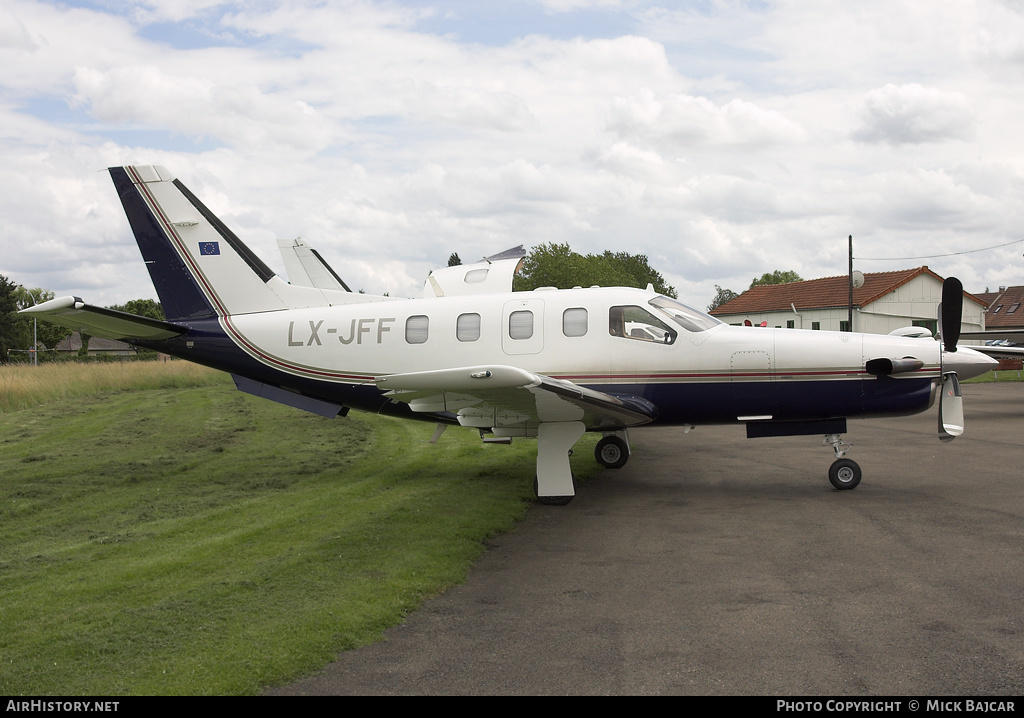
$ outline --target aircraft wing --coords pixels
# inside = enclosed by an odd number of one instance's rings
[[[986,345],[984,346],[971,346],[970,349],[989,356],[997,358],[1024,358],[1024,347],[1020,346],[1008,346]]]
[[[973,332],[961,332],[960,337],[962,339],[1006,340],[1017,341],[1024,341],[1024,330],[1018,329],[998,329]],[[970,348],[978,348],[973,346]]]
[[[461,425],[492,429],[507,435],[534,435],[541,422],[582,422],[590,430],[615,430],[648,423],[656,417],[657,409],[653,404],[639,397],[613,395],[588,389],[570,382],[503,365],[491,365],[387,375],[375,378],[377,386],[386,390],[392,400],[408,403],[411,409],[418,412],[450,412],[456,414]]]
[[[153,340],[166,339],[183,334],[187,329],[170,323],[87,304],[77,297],[64,297],[51,300],[20,311],[19,313],[34,317],[97,337],[129,341],[133,339]]]

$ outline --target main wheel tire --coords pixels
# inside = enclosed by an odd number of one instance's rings
[[[853,489],[860,483],[862,475],[861,469],[857,463],[848,459],[838,459],[831,466],[829,470],[829,482],[838,490],[849,490]]]
[[[623,467],[627,462],[630,456],[628,446],[624,440],[614,434],[603,438],[598,442],[595,448],[595,459],[601,464],[607,468],[617,469]]]
[[[543,505],[558,506],[564,506],[570,503],[576,495],[566,496],[539,496],[539,482],[535,475],[534,488],[534,492],[538,502]],[[574,492],[576,488],[576,480],[573,474],[571,478]]]

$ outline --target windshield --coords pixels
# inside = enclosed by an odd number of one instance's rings
[[[650,301],[649,304],[659,309],[670,317],[676,323],[690,332],[701,332],[721,324],[722,322],[704,313],[694,309],[678,301],[665,296],[658,296]]]

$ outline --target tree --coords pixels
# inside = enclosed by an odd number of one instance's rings
[[[462,260],[457,253],[453,252],[449,257],[447,266],[450,267],[454,266],[458,266],[462,264]]]
[[[571,288],[575,286],[620,286],[645,287],[651,283],[657,292],[676,298],[676,290],[665,282],[664,277],[650,266],[648,258],[644,255],[634,255],[624,252],[605,251],[599,255],[582,255],[571,250],[568,244],[550,243],[534,247],[524,260],[521,274],[514,280],[514,290],[519,291],[528,291],[541,287]]]
[[[717,308],[738,297],[739,295],[730,289],[724,289],[717,284],[715,285],[716,295],[712,302],[708,307],[709,312]]]
[[[36,321],[33,328],[33,318],[26,316],[19,316],[18,320],[24,323],[24,333],[26,337],[26,343],[25,348],[31,348],[31,341],[34,334],[37,342],[48,349],[52,349],[62,340],[71,334],[73,330],[45,321]],[[40,288],[27,288],[22,286],[17,288],[16,293],[18,309],[25,309],[50,300],[54,298],[54,292]]]
[[[26,335],[24,330],[25,326],[21,318],[16,313],[19,308],[17,302],[17,290],[19,286],[4,276],[0,274],[0,362],[8,361],[8,350],[26,348],[31,341],[31,334]]]
[[[161,303],[151,299],[136,299],[129,301],[122,305],[112,305],[107,308],[162,321],[166,319]]]
[[[129,301],[122,305],[112,305],[107,308],[161,321],[165,320],[165,314],[160,303],[151,299],[136,299]],[[82,347],[79,354],[84,357],[88,355],[88,343],[91,337],[83,333],[81,336],[82,340]],[[154,350],[139,348],[137,350],[139,358],[151,358],[157,354]]]
[[[783,284],[804,280],[795,271],[791,270],[782,271],[776,269],[773,273],[764,273],[760,278],[753,279],[750,287],[762,285],[772,285]]]

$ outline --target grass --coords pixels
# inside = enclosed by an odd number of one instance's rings
[[[33,406],[0,415],[0,695],[166,695],[249,694],[318,670],[339,652],[372,642],[425,600],[461,582],[492,536],[512,529],[531,503],[535,442],[518,440],[513,446],[484,446],[472,431],[450,428],[436,445],[428,444],[432,425],[361,414],[329,420],[242,394],[214,373],[183,388],[132,388],[155,380],[133,376],[118,386],[91,390],[81,378],[56,381],[76,388],[22,400]],[[572,460],[578,476],[597,472],[587,436]]]
[[[26,364],[0,364],[0,413],[6,413],[57,400],[100,395],[127,390],[206,386],[231,383],[230,375],[190,362],[174,360],[166,362],[152,361],[98,362],[52,362],[34,366]]]
[[[1024,381],[1023,373],[1016,370],[1001,370],[999,371],[991,371],[978,377],[967,380],[965,383],[983,383],[1006,382],[1017,382]]]

